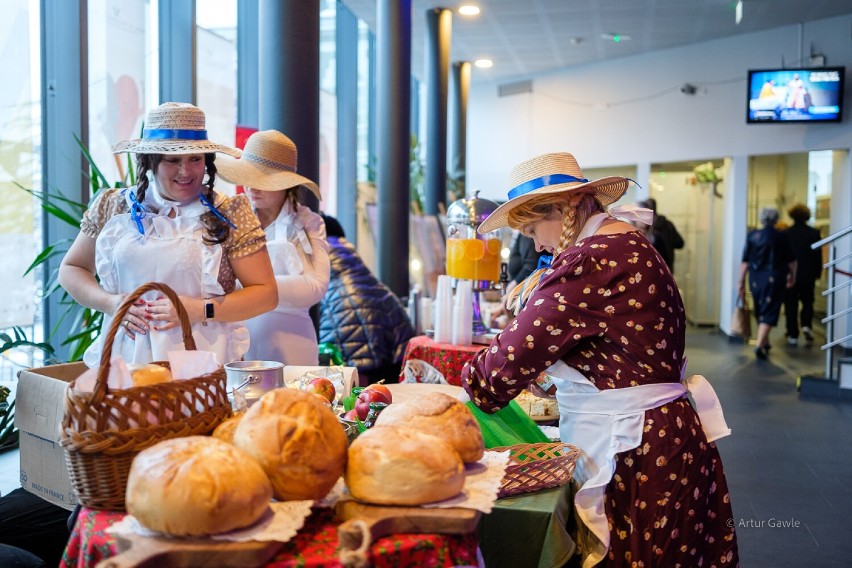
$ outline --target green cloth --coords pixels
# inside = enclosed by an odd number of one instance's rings
[[[517,403],[513,400],[504,408],[493,414],[487,414],[476,407],[472,401],[466,403],[480,425],[484,441],[485,447],[489,448],[529,443],[545,443],[550,441],[534,421],[519,407]]]
[[[477,527],[478,541],[485,565],[490,568],[561,568],[572,560],[572,567],[579,557],[573,556],[576,548],[571,535],[575,528],[573,513],[573,488],[570,483],[561,487],[508,497],[496,501],[491,513],[481,517]]]

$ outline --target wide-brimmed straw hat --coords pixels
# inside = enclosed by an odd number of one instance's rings
[[[236,148],[214,143],[208,140],[204,112],[196,106],[186,103],[167,102],[151,110],[147,114],[141,139],[132,139],[119,142],[112,149],[113,153],[162,154],[190,154],[216,152],[239,157],[240,151]]]
[[[302,185],[308,188],[321,200],[321,194],[316,183],[296,173],[298,157],[297,147],[290,138],[275,129],[253,133],[247,141],[240,159],[235,159],[224,157],[217,161],[217,170],[221,177],[232,183],[267,191],[278,191]]]
[[[508,225],[508,214],[514,208],[530,200],[540,196],[564,192],[589,192],[594,194],[596,198],[604,207],[618,200],[625,193],[630,181],[622,177],[612,176],[591,180],[586,179],[574,156],[569,153],[549,153],[530,159],[514,167],[511,173],[511,188],[508,193],[509,200],[498,207],[478,226],[478,232],[484,234]]]

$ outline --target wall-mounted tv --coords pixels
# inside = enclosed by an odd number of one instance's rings
[[[748,70],[748,94],[747,123],[822,122],[840,122],[842,118],[843,103],[844,67],[824,67],[816,68]]]

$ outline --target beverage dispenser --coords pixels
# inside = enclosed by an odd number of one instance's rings
[[[502,242],[497,231],[484,235],[477,234],[477,227],[499,206],[492,201],[478,197],[478,190],[472,197],[459,199],[450,205],[447,211],[447,275],[455,279],[470,280],[472,285],[473,319],[473,335],[481,335],[489,331],[482,321],[480,302],[480,292],[499,288],[502,284],[504,294],[507,280],[505,263],[501,263]]]

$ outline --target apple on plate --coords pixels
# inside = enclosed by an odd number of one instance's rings
[[[343,415],[343,419],[349,421],[355,422],[356,420],[361,418],[357,415],[357,411],[353,408],[353,409],[347,412]]]
[[[333,404],[336,394],[335,388],[332,382],[327,377],[318,377],[311,380],[305,387],[305,392],[307,392],[319,395],[325,398],[329,403]]]
[[[390,397],[378,389],[365,388],[358,396],[356,400],[354,409],[362,421],[366,419],[369,412],[369,407],[370,403],[381,402],[381,403],[390,404]]]

